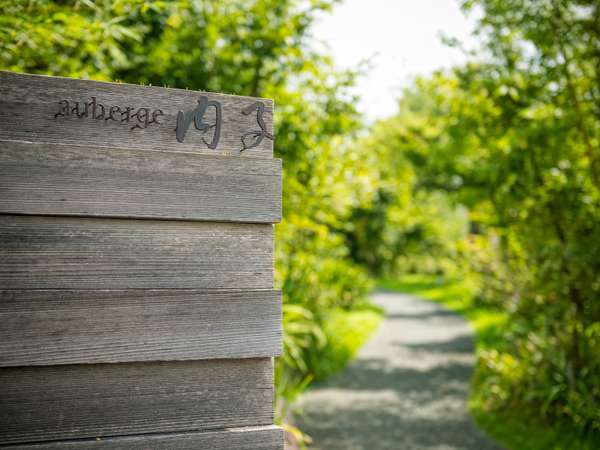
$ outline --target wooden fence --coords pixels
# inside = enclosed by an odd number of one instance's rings
[[[281,216],[281,161],[273,158],[272,101],[191,91],[0,72],[0,446],[37,449],[283,449],[282,431],[273,425],[273,357],[281,353],[281,320],[280,293],[273,289],[273,225]]]

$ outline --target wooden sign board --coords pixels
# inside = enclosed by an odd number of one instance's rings
[[[281,162],[273,157],[272,102],[268,100],[189,91],[0,72],[0,444],[20,449],[96,448],[109,449],[283,449],[282,430],[273,425],[273,357],[281,354],[281,322],[280,293],[273,289],[273,226],[281,217]]]
[[[270,100],[156,87],[90,81],[22,74],[0,71],[0,97],[2,101],[0,112],[0,139],[77,145],[86,144],[112,148],[162,150],[219,155],[271,158],[273,153],[272,117],[273,105]]]

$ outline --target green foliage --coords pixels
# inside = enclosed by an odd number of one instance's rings
[[[410,123],[416,116],[400,114],[392,119],[381,121],[375,125],[368,136],[360,140],[353,146],[357,149],[367,148],[370,153],[369,164],[372,169],[370,191],[366,193],[362,202],[354,206],[345,227],[347,244],[353,259],[368,268],[372,275],[378,276],[400,272],[455,273],[454,260],[457,252],[456,242],[462,240],[467,233],[468,220],[465,208],[449,204],[445,196],[429,192],[424,189],[415,166],[411,162],[410,155],[407,151],[414,143],[408,141],[410,132],[416,124]]]
[[[133,63],[127,56],[126,48],[136,42],[143,42],[149,30],[148,25],[140,18],[148,16],[150,6],[142,0],[94,2],[90,1],[0,0],[0,65],[3,69],[31,73],[57,74],[68,76],[106,80],[114,79],[119,71],[131,66]],[[154,2],[152,8],[157,8],[161,2]]]
[[[362,161],[366,151],[358,152],[346,144],[361,126],[347,88],[353,84],[356,74],[335,72],[328,57],[313,53],[306,44],[307,31],[317,12],[330,9],[335,0],[186,0],[166,1],[118,0],[114,1],[64,0],[0,0],[0,67],[8,70],[185,88],[273,98],[277,106],[275,119],[276,153],[284,158],[283,221],[276,229],[276,283],[283,291],[284,353],[276,368],[278,413],[284,416],[287,401],[291,400],[313,379],[333,369],[319,367],[321,352],[339,349],[339,365],[351,354],[360,340],[349,339],[346,332],[339,336],[326,327],[331,313],[336,316],[364,304],[364,297],[370,285],[367,275],[350,257],[345,245],[344,226],[353,206],[359,204],[369,185],[369,167]],[[371,329],[375,319],[369,315],[365,328]]]
[[[370,139],[390,143],[396,154],[385,158],[410,166],[413,174],[413,198],[443,195],[447,204],[467,208],[471,232],[465,239],[453,239],[451,257],[476,287],[478,301],[491,309],[500,308],[510,314],[512,324],[503,337],[503,345],[480,355],[483,406],[489,412],[528,409],[549,420],[563,420],[584,430],[600,430],[600,348],[597,335],[600,319],[600,95],[599,2],[568,0],[473,0],[464,3],[466,9],[477,7],[482,14],[477,31],[484,45],[478,61],[416,82],[400,100],[400,114],[377,125]]]
[[[490,373],[486,366],[490,361],[490,355],[494,355],[494,363],[502,365],[501,370],[506,371],[506,378],[502,378],[500,382],[515,375],[513,370],[518,370],[513,360],[498,356],[506,345],[505,335],[511,328],[511,314],[480,303],[475,294],[477,289],[470,281],[461,280],[447,281],[438,277],[418,275],[409,275],[396,279],[383,279],[377,284],[386,289],[410,293],[442,304],[466,317],[475,331],[478,364],[472,383],[472,392],[469,404],[471,412],[480,426],[493,437],[510,449],[545,450],[591,450],[600,447],[600,433],[594,432],[582,433],[579,427],[571,423],[549,422],[541,419],[539,414],[534,408],[506,409],[490,411],[486,404],[493,393],[489,388]]]

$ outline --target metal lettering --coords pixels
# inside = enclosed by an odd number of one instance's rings
[[[245,132],[241,138],[243,148],[239,151],[241,152],[256,147],[260,144],[265,137],[270,140],[274,140],[273,135],[267,131],[266,123],[263,118],[263,114],[265,111],[265,105],[261,102],[256,102],[242,109],[242,114],[248,115],[255,111],[257,112],[257,122],[261,130]]]
[[[222,115],[222,110],[220,102],[214,101],[209,101],[205,95],[198,99],[198,106],[193,110],[186,113],[179,111],[177,115],[176,130],[176,138],[179,143],[183,142],[186,134],[193,120],[196,129],[202,132],[204,136],[211,128],[215,129],[212,139],[209,144],[202,136],[202,140],[209,149],[216,149],[220,138]],[[209,107],[215,108],[215,124],[209,124],[204,122],[204,117]]]

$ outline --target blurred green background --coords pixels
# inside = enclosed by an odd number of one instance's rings
[[[0,0],[0,68],[6,70],[203,90],[273,98],[276,104],[276,153],[284,159],[283,221],[276,229],[276,282],[284,297],[284,354],[276,365],[278,421],[283,422],[294,399],[311,384],[340,370],[377,327],[381,312],[368,303],[367,295],[378,279],[381,286],[414,292],[447,304],[470,319],[476,328],[478,364],[470,401],[471,410],[484,429],[513,449],[600,448],[600,4],[595,0],[462,0],[464,10],[480,9],[476,35],[482,47],[464,65],[416,79],[398,99],[399,113],[368,126],[357,110],[352,88],[361,72],[336,70],[330,57],[311,48],[307,40],[316,15],[333,8],[335,0],[190,0],[170,1]]]

